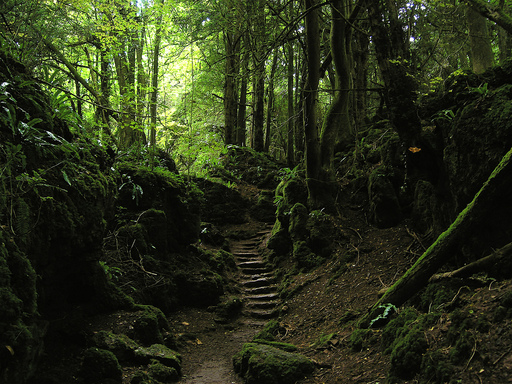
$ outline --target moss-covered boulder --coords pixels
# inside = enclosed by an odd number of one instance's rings
[[[84,353],[81,371],[85,383],[89,384],[108,383],[122,383],[122,369],[115,355],[109,351],[93,347],[88,349]]]
[[[150,364],[148,371],[148,375],[159,382],[164,383],[170,383],[176,381],[180,376],[178,371],[174,367],[170,367],[159,362],[155,360]]]
[[[239,373],[244,379],[247,384],[292,384],[310,374],[314,371],[315,367],[314,363],[305,356],[295,353],[285,351],[270,345],[253,343],[246,343],[238,354],[233,357],[233,361],[235,372]]]
[[[370,204],[369,211],[370,219],[377,227],[382,228],[391,227],[399,223],[402,219],[402,214],[399,201],[394,187],[389,178],[388,171],[383,166],[374,170],[369,177],[368,186],[368,193]]]
[[[276,208],[274,204],[274,190],[262,190],[257,198],[257,202],[250,208],[249,212],[251,217],[256,220],[263,222],[273,222],[275,218]]]
[[[174,368],[180,375],[181,371],[181,361],[182,359],[180,354],[169,348],[164,345],[159,344],[155,344],[148,347],[140,347],[135,350],[135,357],[138,362],[142,364],[147,364],[153,361],[157,361],[162,364],[168,367]]]

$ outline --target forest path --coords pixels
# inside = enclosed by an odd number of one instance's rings
[[[255,334],[259,332],[269,319],[277,315],[277,307],[279,303],[276,284],[272,273],[261,257],[260,252],[270,234],[271,229],[267,226],[249,238],[245,239],[230,240],[230,247],[238,267],[238,271],[235,276],[244,305],[241,315],[230,323],[220,322],[213,311],[192,308],[181,311],[170,319],[183,340],[187,340],[186,345],[181,352],[183,357],[182,368],[182,377],[179,382],[183,384],[242,384],[243,380],[234,373],[232,359],[233,355],[240,351],[244,343],[249,342]]]

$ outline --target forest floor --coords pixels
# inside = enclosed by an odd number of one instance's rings
[[[365,313],[378,300],[379,292],[395,283],[423,252],[433,239],[420,236],[412,231],[409,221],[388,229],[379,229],[367,223],[364,208],[347,206],[341,208],[335,223],[345,241],[337,247],[329,259],[322,265],[308,273],[300,273],[289,278],[288,295],[282,302],[278,319],[284,331],[278,337],[280,341],[295,344],[301,353],[317,362],[319,367],[313,374],[299,383],[304,384],[322,383],[367,384],[387,383],[391,356],[383,354],[380,339],[381,330],[376,329],[371,341],[364,343],[361,351],[354,351],[350,339],[356,318]],[[242,384],[244,380],[233,372],[232,357],[262,329],[267,320],[251,318],[242,314],[228,322],[219,322],[212,308],[183,308],[169,317],[169,322],[180,343],[179,351],[183,358],[181,384]],[[500,297],[512,290],[512,282],[491,280],[480,283],[463,281],[458,291],[448,304],[458,303],[458,308],[471,314],[475,321],[480,317],[489,320],[489,325],[485,331],[470,330],[472,343],[469,354],[455,370],[450,383],[481,384],[512,383],[512,328],[510,319],[493,322],[491,314],[496,311]],[[61,371],[76,372],[80,363],[78,352],[65,349],[66,341],[47,350],[53,362],[60,361]],[[446,312],[425,334],[430,348],[440,349],[451,321],[450,314]],[[126,312],[127,320],[119,312],[113,320],[106,316],[96,324],[74,325],[95,332],[101,329],[113,329],[113,322],[118,324],[129,323],[130,312]],[[243,232],[255,234],[268,224],[250,220],[243,225],[220,228],[227,233],[237,229]],[[134,367],[124,371],[123,384],[130,384]],[[249,190],[241,191],[248,198],[259,192],[251,185]],[[263,252],[269,233],[261,238],[260,248]],[[417,380],[403,380],[396,383],[417,383]],[[43,383],[36,378],[31,384]],[[353,256],[349,259],[345,258],[348,251]],[[232,278],[235,282],[239,277],[236,273]],[[78,382],[74,377],[66,382]],[[439,382],[427,379],[420,382]],[[449,346],[444,349],[449,352]]]
[[[285,332],[278,337],[283,342],[295,344],[301,353],[316,361],[321,368],[299,383],[306,384],[320,383],[367,384],[387,383],[391,356],[383,354],[380,342],[380,330],[375,330],[375,337],[359,351],[353,351],[349,338],[354,328],[354,320],[367,311],[378,299],[379,293],[396,282],[434,240],[426,236],[422,237],[412,231],[408,222],[389,229],[379,229],[369,224],[362,209],[346,206],[337,220],[337,227],[350,239],[350,243],[336,250],[326,263],[311,272],[296,275],[287,290],[294,293],[283,303],[278,319]],[[212,313],[206,310],[185,309],[172,316],[171,323],[178,332],[192,333],[195,337],[183,351],[183,377],[179,382],[185,384],[216,384],[243,383],[242,379],[233,372],[232,357],[262,326],[242,316],[228,324],[220,325],[215,323]],[[455,369],[451,382],[464,383],[499,383],[512,382],[512,333],[502,326],[491,326],[487,333],[471,332],[474,342],[472,352],[462,365]],[[512,288],[511,281],[499,282],[492,280],[468,286],[463,284],[451,302],[457,302],[476,318],[493,313],[498,305],[497,300]],[[430,348],[442,343],[451,321],[448,314],[444,313],[426,335]],[[349,263],[340,255],[346,251],[352,247],[354,257]],[[419,383],[414,379],[395,382],[406,383]],[[437,382],[426,378],[422,378],[422,382]],[[249,222],[244,229],[258,224]],[[487,369],[490,360],[493,369]],[[448,355],[449,346],[444,350]]]
[[[335,255],[325,264],[309,273],[298,274],[288,289],[294,291],[294,295],[284,302],[279,321],[286,330],[285,334],[279,336],[281,341],[297,345],[301,353],[330,368],[320,369],[303,383],[381,383],[385,381],[389,358],[381,354],[377,347],[358,353],[352,352],[346,342],[351,333],[351,328],[340,329],[340,318],[355,317],[373,305],[378,298],[378,292],[394,283],[412,264],[420,254],[416,253],[422,246],[418,237],[408,229],[406,224],[388,229],[378,229],[367,224],[362,211],[349,209],[339,220],[340,229],[350,237],[355,256],[344,273],[336,273],[341,270],[340,259]],[[183,351],[183,377],[180,383],[189,384],[223,384],[244,382],[233,373],[232,356],[262,328],[265,322],[252,322],[249,318],[241,316],[227,325],[216,324],[211,310],[185,309],[172,316],[171,324],[178,333],[192,333],[195,337]],[[253,224],[257,229],[257,223],[250,222],[242,227],[247,231]],[[321,341],[330,335],[328,342]]]

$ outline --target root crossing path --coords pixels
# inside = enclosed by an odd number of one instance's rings
[[[240,294],[243,301],[243,307],[241,315],[236,319],[227,323],[219,320],[212,311],[189,309],[181,312],[173,319],[187,345],[183,351],[182,378],[178,383],[189,384],[242,384],[243,380],[233,372],[232,356],[241,350],[243,344],[250,341],[256,333],[260,331],[267,321],[278,315],[279,300],[276,282],[272,272],[262,258],[259,251],[270,234],[270,228],[266,228],[249,239],[239,240],[232,240],[230,246],[238,267],[238,282]]]

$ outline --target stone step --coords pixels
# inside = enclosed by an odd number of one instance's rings
[[[275,300],[279,298],[279,294],[276,292],[272,292],[274,293],[257,294],[249,295],[245,297],[246,300],[251,301],[255,301],[259,300],[264,301]]]
[[[274,284],[274,279],[262,278],[258,278],[260,279],[250,280],[242,282],[242,286],[246,288],[264,287],[267,286]]]
[[[273,279],[274,277],[274,273],[270,271],[269,272],[265,272],[252,274],[247,274],[240,277],[245,281],[250,280],[254,280],[262,278]]]
[[[267,285],[269,286],[253,287],[250,288],[248,287],[243,290],[247,297],[247,295],[253,295],[268,294],[277,292],[277,285]]]
[[[255,268],[247,267],[241,268],[242,273],[245,275],[252,275],[256,274],[269,273],[270,271],[267,266],[264,266],[260,267],[253,267]]]
[[[269,309],[276,308],[280,303],[280,302],[276,300],[266,301],[262,301],[256,300],[258,301],[247,301],[245,305],[247,307],[245,308],[258,309]]]
[[[236,255],[236,257],[237,261],[241,262],[250,261],[258,261],[263,262],[263,260],[257,255]]]
[[[274,308],[275,309],[247,309],[243,312],[248,316],[255,318],[264,319],[268,319],[277,316],[278,312],[278,310]]]
[[[237,263],[240,268],[263,268],[261,267],[267,268],[266,264],[261,260],[255,260],[253,261],[244,261]]]

